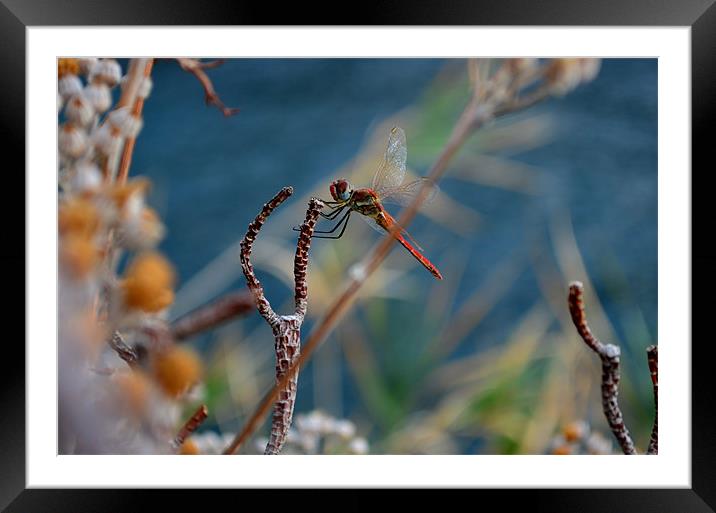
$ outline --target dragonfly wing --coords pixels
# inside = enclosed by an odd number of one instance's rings
[[[393,127],[391,130],[384,158],[373,179],[372,185],[372,189],[379,193],[383,190],[389,190],[399,187],[403,180],[406,169],[407,151],[405,133],[400,127]]]
[[[357,216],[359,217],[365,221],[371,228],[380,233],[384,235],[388,232],[382,227],[378,224],[376,222],[372,217],[361,215]]]
[[[380,234],[384,235],[389,232],[377,223],[372,217],[360,215],[359,217],[363,219],[369,226]],[[418,250],[423,251],[422,247],[413,238],[405,229],[401,227],[398,232],[412,241]],[[392,222],[397,223],[393,218]]]
[[[428,204],[434,200],[439,191],[439,186],[429,178],[421,178],[404,185],[383,191],[383,195],[380,195],[380,201],[383,203],[394,204],[402,206],[408,206],[421,190],[421,186],[427,189],[422,205]]]

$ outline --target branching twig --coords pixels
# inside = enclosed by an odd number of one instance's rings
[[[249,287],[254,295],[257,309],[271,327],[274,335],[276,358],[276,383],[280,385],[275,402],[270,437],[264,454],[278,454],[283,446],[291,423],[296,394],[298,373],[286,374],[298,359],[300,354],[300,330],[306,313],[307,303],[307,289],[306,278],[311,237],[320,211],[325,205],[319,200],[312,198],[309,202],[305,220],[301,227],[294,260],[295,296],[295,310],[293,315],[276,315],[264,295],[263,288],[255,275],[250,258],[253,244],[262,226],[272,211],[293,193],[292,187],[286,187],[265,205],[248,230],[241,244],[241,265]],[[223,453],[232,455],[241,445],[246,437],[239,434]]]
[[[210,79],[204,70],[218,67],[224,62],[221,59],[207,62],[202,62],[196,59],[186,58],[178,58],[177,60],[182,69],[194,75],[199,81],[204,89],[205,95],[205,100],[208,105],[214,105],[227,117],[231,116],[239,112],[239,108],[234,108],[226,107],[216,92]]]
[[[171,330],[175,340],[182,340],[219,325],[235,317],[248,312],[253,309],[254,305],[252,295],[245,291],[229,293],[184,315],[172,323]]]
[[[658,346],[652,345],[647,348],[647,356],[651,379],[653,387],[654,403],[655,410],[654,417],[654,422],[647,452],[648,455],[658,455]]]
[[[611,344],[603,344],[591,331],[588,325],[584,309],[583,292],[583,286],[581,282],[571,282],[569,289],[568,303],[571,317],[579,334],[584,341],[600,358],[602,362],[602,400],[603,410],[609,425],[624,453],[628,455],[637,454],[629,431],[624,422],[623,416],[618,403],[618,386],[620,379],[619,365],[620,361],[620,348]]]
[[[132,368],[136,368],[138,364],[138,356],[136,351],[125,343],[124,340],[119,331],[115,331],[109,341],[110,346],[118,355],[124,361]]]
[[[429,183],[437,183],[447,170],[449,163],[472,134],[488,122],[496,118],[533,105],[539,100],[547,97],[546,91],[530,95],[528,102],[523,100],[506,107],[502,105],[489,107],[483,103],[478,95],[474,95],[463,111],[442,151],[430,170],[425,181],[414,199],[404,210],[398,221],[376,247],[355,269],[341,293],[331,305],[325,314],[317,323],[305,344],[301,354],[283,377],[264,397],[237,437],[238,443],[234,443],[226,452],[233,452],[249,437],[258,426],[283,388],[300,367],[304,365],[318,346],[322,343],[344,315],[356,297],[358,292],[368,278],[386,257],[395,240],[395,233],[406,227],[417,214],[419,208],[430,190]]]
[[[174,450],[179,450],[185,441],[201,424],[208,416],[208,409],[203,403],[185,423],[179,431],[175,438],[172,440],[171,445]]]

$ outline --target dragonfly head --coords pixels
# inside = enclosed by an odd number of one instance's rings
[[[343,179],[339,179],[331,183],[330,188],[330,193],[334,200],[339,202],[348,201],[353,193],[353,189],[351,185],[347,180]]]

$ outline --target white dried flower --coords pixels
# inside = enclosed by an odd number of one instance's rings
[[[587,58],[583,58],[585,59],[580,59],[581,63],[582,71],[582,81],[583,83],[591,81],[598,75],[601,65],[601,59]]]
[[[154,248],[165,235],[165,228],[153,210],[145,207],[141,209],[138,213],[133,212],[122,221],[120,228],[120,239],[121,245],[130,250],[138,250]],[[129,203],[134,202],[130,198]]]
[[[65,108],[65,114],[68,120],[79,126],[85,126],[89,124],[94,117],[95,113],[93,106],[84,94],[81,92],[74,95],[69,99]]]
[[[513,73],[520,75],[533,71],[537,68],[537,58],[513,58],[511,59],[507,59],[508,66]]]
[[[58,137],[58,148],[61,155],[71,158],[77,158],[83,155],[87,148],[88,138],[84,130],[75,126],[71,123],[66,123],[60,127]]]
[[[334,424],[334,433],[344,439],[350,439],[355,435],[356,431],[356,427],[351,421],[347,420],[337,420]]]
[[[85,76],[89,76],[92,70],[98,61],[98,58],[81,58],[77,61],[79,61],[79,65],[80,73]]]
[[[61,96],[58,91],[57,98],[57,113],[59,114],[62,109],[63,105],[63,100],[62,96]]]
[[[66,74],[58,80],[58,91],[61,96],[66,100],[70,97],[80,93],[83,87],[82,82],[78,76],[70,74]]]
[[[69,182],[71,189],[78,192],[96,191],[102,186],[102,175],[97,165],[90,161],[86,160],[82,160],[74,165],[71,171],[71,176]]]
[[[141,129],[142,124],[142,120],[132,114],[129,107],[122,107],[112,111],[108,115],[108,120],[111,125],[120,130],[121,134],[126,137],[130,137],[135,138]]]
[[[612,445],[610,441],[597,432],[595,432],[590,435],[585,444],[586,449],[588,453],[593,454],[611,454],[612,450]]]
[[[115,134],[110,124],[106,123],[92,132],[92,142],[97,151],[106,156],[113,154],[119,150],[122,140],[121,136],[119,134]]]
[[[213,455],[221,454],[225,446],[222,437],[213,431],[208,431],[201,433],[192,435],[192,440],[199,450],[200,454]]]
[[[111,87],[116,86],[120,81],[122,77],[121,67],[115,59],[101,59],[94,64],[90,72],[90,81],[94,82],[98,81],[106,84]]]
[[[553,59],[545,71],[545,79],[550,91],[554,95],[561,96],[573,90],[581,84],[593,80],[596,76],[600,67],[600,63],[599,59],[574,58],[566,58],[564,59]]]
[[[361,437],[359,437],[352,440],[349,445],[349,449],[352,453],[357,454],[367,454],[369,449],[368,443],[366,439]]]
[[[142,81],[140,85],[137,93],[140,98],[145,99],[149,96],[152,89],[153,83],[151,77],[147,76]]]
[[[306,415],[297,416],[296,421],[296,427],[303,433],[313,433],[311,434],[325,433],[329,426],[330,420],[324,413],[319,410],[315,410]]]
[[[112,105],[112,98],[109,86],[101,82],[92,82],[85,88],[84,93],[95,110],[99,113],[105,112]]]
[[[300,444],[302,449],[308,454],[315,454],[318,450],[319,438],[316,434],[312,433],[303,433],[300,439]]]

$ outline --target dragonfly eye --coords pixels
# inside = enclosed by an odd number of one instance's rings
[[[330,191],[333,198],[337,201],[346,201],[350,199],[352,192],[352,188],[350,184],[347,180],[338,180],[333,182],[330,186]]]

